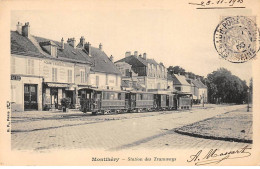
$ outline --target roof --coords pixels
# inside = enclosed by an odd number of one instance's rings
[[[42,50],[49,54],[50,54],[50,49],[45,46],[46,43],[49,42],[51,42],[52,45],[53,43],[58,47],[57,54],[58,58],[62,59],[63,60],[74,60],[79,61],[92,63],[90,58],[86,52],[80,48],[74,48],[70,45],[68,43],[64,43],[64,49],[61,49],[61,42],[55,41],[48,39],[40,37],[34,36],[37,42],[42,46],[39,46],[43,49]],[[43,45],[40,44],[45,44]]]
[[[176,85],[191,85],[186,81],[186,77],[182,75],[174,74],[173,74],[172,78],[173,76],[173,84]]]
[[[147,62],[145,62],[145,60],[138,57],[136,57],[133,55],[126,57],[119,60],[114,63],[123,62],[125,62],[135,67],[147,66]]]
[[[19,54],[27,56],[44,57],[46,57],[42,54],[41,54],[39,50],[33,44],[29,39],[19,34],[15,31],[11,31],[11,54]]]
[[[162,65],[160,64],[159,64],[153,59],[145,59],[141,57],[137,57],[133,55],[126,57],[119,60],[114,63],[121,62],[125,62],[129,64],[137,67],[142,66],[147,66],[148,64],[152,64],[156,66],[158,65]]]
[[[45,38],[34,36],[31,35],[30,39],[21,35],[15,31],[11,31],[11,54],[15,54],[27,56],[46,58],[50,59],[66,61],[79,63],[83,63],[92,64],[91,70],[97,72],[116,74],[121,74],[114,64],[108,57],[104,52],[97,48],[91,46],[91,58],[85,49],[79,48],[74,48],[70,45],[68,43],[64,43],[64,49],[61,49],[61,42],[56,41]],[[50,55],[50,49],[47,45],[52,45],[57,46],[57,58]]]
[[[61,43],[56,41],[53,41],[49,39],[33,36],[31,36],[31,39],[23,36],[19,34],[19,33],[15,31],[11,31],[11,54],[15,54],[27,56],[38,57],[52,59],[66,61],[74,62],[87,63],[91,63],[91,60],[89,59],[87,54],[80,49],[75,49],[71,46],[65,43],[65,47],[62,51],[61,48]],[[49,44],[47,43],[54,45],[54,44],[58,47],[57,54],[57,58],[53,57],[50,54],[50,50],[44,45]]]
[[[92,71],[108,73],[116,74],[120,74],[121,76],[121,73],[115,65],[102,50],[98,49],[100,48],[91,47],[91,59],[94,64],[93,68],[92,66],[91,69]]]
[[[200,80],[196,79],[191,82],[197,87],[200,88],[207,88],[207,86],[203,84]]]

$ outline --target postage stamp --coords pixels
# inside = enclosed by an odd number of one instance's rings
[[[250,60],[256,56],[256,54],[259,50],[259,30],[256,25],[254,17],[238,16],[234,16],[230,17],[225,17],[219,24],[216,28],[214,32],[214,44],[215,48],[221,57],[231,62],[236,63],[242,63],[247,61]]]

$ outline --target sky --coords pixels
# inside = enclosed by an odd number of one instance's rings
[[[132,6],[125,8],[94,9],[84,10],[41,10],[11,11],[11,30],[15,30],[18,21],[23,23],[30,22],[31,34],[34,35],[60,41],[62,37],[65,39],[76,37],[76,43],[78,43],[81,36],[85,36],[86,42],[90,42],[92,46],[98,47],[99,43],[103,43],[103,49],[108,56],[113,55],[115,61],[124,57],[126,51],[142,53],[146,52],[148,58],[154,58],[158,63],[161,62],[167,67],[172,66],[181,66],[186,70],[206,77],[208,73],[216,70],[221,67],[225,67],[235,75],[248,82],[252,75],[252,61],[240,64],[231,63],[221,58],[218,54],[214,47],[213,40],[213,34],[216,27],[220,20],[220,15],[227,15],[225,12],[200,10],[195,10],[188,8],[189,12],[180,9],[183,4],[179,3],[178,5],[171,7],[158,7],[154,8],[150,7],[139,8]],[[229,11],[229,13],[236,14],[237,11]]]

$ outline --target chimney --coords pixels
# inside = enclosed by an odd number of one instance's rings
[[[111,60],[112,63],[114,58],[112,55],[111,55],[109,59]]]
[[[139,54],[139,58],[142,58],[142,56],[143,55]]]
[[[91,56],[91,45],[88,41],[84,46],[85,50],[87,51],[89,56]]]
[[[29,22],[26,22],[24,26],[22,26],[22,35],[26,37],[29,37],[30,33],[30,27]]]
[[[17,32],[20,34],[22,34],[22,23],[18,22],[16,26],[17,26]]]
[[[147,53],[143,53],[143,59],[146,60],[147,59],[146,54]]]
[[[102,44],[100,43],[99,45],[99,49],[102,50]],[[111,54],[111,56],[112,56],[112,55]]]
[[[76,42],[75,38],[68,38],[67,43],[73,47],[74,49],[76,46]]]
[[[85,39],[84,36],[81,36],[80,41],[80,47],[81,45],[83,49],[85,43]]]
[[[134,54],[135,57],[139,56],[138,55],[138,51],[135,51]]]
[[[64,49],[64,40],[62,36],[61,43],[61,49]]]
[[[125,57],[131,56],[131,52],[129,51],[128,50],[125,54]]]

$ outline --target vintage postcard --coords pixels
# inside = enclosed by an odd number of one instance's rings
[[[87,0],[68,1],[60,0],[55,1],[3,0],[0,4],[0,44],[1,68],[0,165],[29,165],[44,166],[48,165],[107,166],[247,166],[260,165],[260,108],[259,104],[260,70],[259,34],[260,28],[260,0],[139,0],[103,0],[99,1]]]

